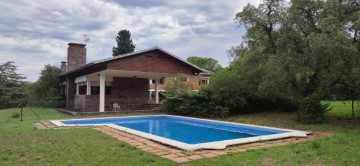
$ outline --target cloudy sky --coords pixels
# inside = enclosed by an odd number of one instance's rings
[[[50,0],[42,1],[16,0],[0,1],[0,64],[13,60],[18,67],[18,73],[24,74],[28,81],[36,81],[45,64],[60,66],[60,61],[66,61],[67,42],[84,42],[83,35],[87,34],[91,41],[87,45],[87,63],[96,60],[110,57],[112,48],[116,43],[115,39],[118,31],[122,29],[128,29],[132,34],[133,41],[136,45],[136,51],[156,46],[160,47],[184,59],[190,56],[210,57],[218,60],[221,65],[227,66],[229,62],[226,52],[230,47],[240,43],[245,32],[244,28],[237,25],[233,20],[236,13],[242,10],[245,5],[250,2],[256,6],[259,0],[183,0],[179,1],[165,0],[62,0],[54,1]]]

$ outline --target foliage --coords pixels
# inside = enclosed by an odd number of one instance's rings
[[[321,122],[326,108],[320,104],[320,99],[335,97],[354,100],[360,97],[359,75],[360,51],[359,33],[360,27],[360,4],[347,1],[330,0],[326,1],[316,0],[292,0],[290,4],[280,0],[265,0],[257,6],[249,4],[240,12],[236,14],[235,21],[241,26],[245,26],[247,31],[243,38],[244,42],[238,46],[234,46],[228,51],[229,55],[233,60],[228,68],[216,73],[211,79],[208,91],[212,98],[203,102],[214,103],[227,109],[232,114],[255,112],[264,110],[299,111],[299,120],[309,122]],[[199,94],[204,93],[200,89]]]
[[[113,47],[112,52],[114,53],[111,55],[116,56],[120,55],[134,52],[135,46],[131,38],[131,32],[125,29],[124,30],[120,30],[118,33],[118,36],[116,37],[117,47]]]
[[[186,83],[187,77],[187,75],[183,74],[179,74],[173,78],[169,78],[167,81],[166,87],[164,89],[169,92],[175,92],[173,93],[179,92],[183,90],[188,90],[190,88],[191,84],[187,82]]]
[[[61,69],[57,68],[59,67],[52,66],[48,64],[49,65],[45,65],[43,70],[42,70],[39,78],[30,88],[31,95],[29,97],[29,102],[33,102],[34,103],[38,106],[51,107],[56,107],[59,102],[61,99],[60,91],[59,86],[60,82],[59,80],[59,76],[61,73]]]
[[[26,78],[21,75],[21,74],[16,73],[17,67],[13,64],[15,63],[10,61],[0,65],[0,109],[3,108],[15,107],[19,104],[20,100],[24,98],[26,95],[25,91],[25,87],[27,83],[26,83],[22,80]]]
[[[302,112],[306,112],[318,110],[316,103],[319,104],[318,100],[310,106],[310,96],[317,95],[321,100],[330,96],[335,96],[347,99],[354,99],[360,96],[359,82],[360,78],[358,72],[359,71],[360,53],[358,37],[359,23],[358,15],[360,11],[360,6],[346,1],[341,1],[331,0],[327,1],[313,0],[293,0],[290,6],[286,5],[282,0],[265,0],[258,6],[248,5],[240,12],[236,14],[235,21],[247,28],[247,32],[244,38],[244,43],[237,47],[234,47],[229,51],[230,55],[234,60],[230,67],[239,72],[238,82],[243,81],[241,88],[247,88],[251,87],[251,94],[255,94],[266,100],[272,101],[271,96],[289,101],[293,101]],[[321,110],[313,114],[323,113]]]
[[[310,96],[304,97],[300,104],[300,108],[299,108],[297,120],[302,122],[309,123],[320,123],[324,121],[325,119],[325,117],[324,116],[327,111],[330,110],[329,105],[325,104],[322,104],[320,98],[314,95]]]
[[[218,61],[214,59],[210,58],[203,58],[201,57],[191,56],[187,58],[187,61],[197,66],[207,70],[215,72],[221,69],[222,67],[219,63],[218,65]]]
[[[181,90],[183,91],[175,92],[170,92],[168,91],[164,93],[166,99],[164,103],[164,109],[169,112],[182,115],[196,116],[205,117],[223,117],[227,116],[229,112],[227,108],[215,103],[211,100],[211,96],[205,93],[208,91],[194,92],[196,91],[189,91]]]

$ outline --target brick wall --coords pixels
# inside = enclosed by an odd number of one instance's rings
[[[67,71],[70,71],[80,67],[86,64],[86,51],[85,44],[73,43],[69,43],[67,59]]]
[[[189,66],[178,60],[162,53],[154,51],[148,53],[132,56],[125,58],[120,61],[116,61],[108,63],[107,68],[110,69],[118,70],[137,71],[149,72],[162,73],[169,73],[176,74],[180,73],[189,74],[193,74],[192,70]]]
[[[188,90],[198,90],[200,88],[199,81],[199,76],[186,76],[188,77],[188,81],[187,82],[183,82],[189,85],[188,88]],[[158,84],[159,86],[159,90],[164,90],[166,86],[173,83],[174,79],[174,77],[169,77],[171,78],[165,78],[165,82],[162,84]],[[151,90],[155,90],[155,83],[151,84],[149,86],[150,91]]]

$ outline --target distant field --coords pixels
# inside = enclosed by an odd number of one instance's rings
[[[352,118],[352,110],[351,101],[324,101],[321,103],[328,104],[333,108],[331,110],[327,112],[327,115],[339,118],[343,118],[348,119]],[[354,102],[354,112],[355,118],[360,118],[360,103],[359,101],[355,101],[357,102]]]
[[[12,118],[12,115],[19,113],[19,109],[6,109],[0,111],[0,165],[132,165],[178,165],[172,161],[162,158],[138,149],[128,144],[89,128],[59,129],[41,130],[36,128],[34,124],[40,120],[28,109],[24,110],[23,122],[18,118]],[[246,152],[232,153],[214,158],[197,160],[183,164],[187,165],[287,165],[358,165],[360,161],[360,120],[352,121],[346,120],[351,117],[351,106],[349,102],[334,102],[324,101],[324,103],[330,103],[334,108],[327,115],[327,122],[322,124],[304,124],[295,121],[296,117],[296,113],[263,112],[261,113],[232,116],[221,120],[243,123],[288,128],[311,131],[326,131],[335,133],[332,136],[299,144],[294,144],[264,149],[252,150]],[[53,109],[35,108],[31,108],[44,119],[57,119],[80,118],[80,116],[76,117],[59,113]],[[152,113],[106,114],[100,116],[123,116],[147,114],[159,114],[159,112]],[[357,117],[359,117],[359,105],[356,103]]]

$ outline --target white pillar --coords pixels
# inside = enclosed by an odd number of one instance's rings
[[[76,83],[76,95],[79,95],[79,83]]]
[[[105,110],[105,73],[100,73],[100,90],[99,101],[100,99],[99,104],[99,112],[104,112]]]
[[[159,96],[158,85],[159,79],[155,79],[155,101],[157,105],[159,102]]]
[[[86,95],[91,95],[91,88],[92,84],[91,86],[91,81],[87,81],[87,91]]]

